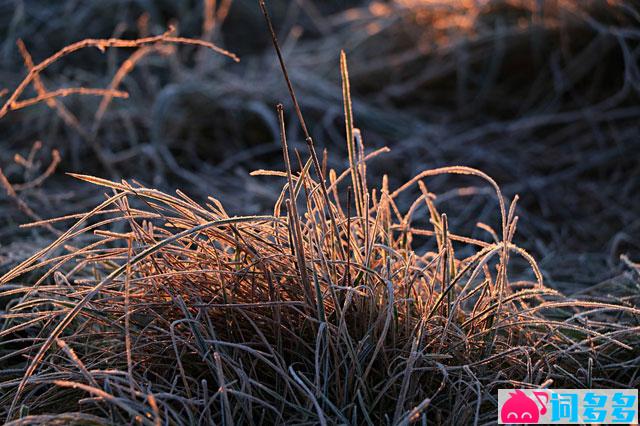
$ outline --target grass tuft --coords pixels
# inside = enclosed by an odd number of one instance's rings
[[[8,424],[317,424],[475,424],[494,423],[497,416],[497,389],[513,387],[629,388],[638,387],[640,349],[638,300],[625,295],[615,304],[586,291],[569,297],[545,285],[543,274],[535,258],[517,243],[517,196],[507,197],[493,177],[473,167],[453,166],[426,169],[394,189],[385,174],[379,186],[367,181],[367,162],[389,150],[366,151],[361,131],[356,129],[346,53],[340,55],[348,166],[343,171],[320,161],[297,99],[264,0],[260,2],[309,153],[291,158],[283,105],[278,104],[276,113],[285,170],[257,170],[253,175],[274,177],[284,180],[271,215],[232,215],[213,197],[200,204],[178,190],[174,195],[130,181],[69,174],[107,192],[106,200],[84,212],[44,221],[21,200],[17,191],[40,184],[59,164],[57,150],[49,169],[29,183],[13,186],[0,170],[0,180],[7,193],[36,223],[53,231],[56,239],[0,277],[0,299],[9,301],[0,313],[0,418]],[[36,65],[23,43],[20,48],[29,73],[0,108],[0,119],[11,110],[42,101],[68,119],[58,98],[70,94],[102,95],[91,138],[95,137],[110,99],[127,93],[116,90],[131,68],[147,53],[173,43],[196,44],[237,59],[212,43],[165,34],[135,40],[91,39],[73,44]],[[47,91],[39,73],[61,57],[85,47],[136,47],[138,52],[119,68],[107,89],[76,88]],[[477,225],[483,233],[464,235],[439,201],[449,193],[469,191],[436,178],[446,175],[462,175],[488,188],[493,215]],[[207,2],[203,31],[213,37],[216,21],[216,2]],[[400,10],[419,21],[430,9],[405,7]],[[36,98],[18,100],[30,83],[36,88]],[[386,6],[378,4],[368,11],[386,16]],[[640,267],[625,257],[628,267],[638,273]],[[432,192],[446,182],[445,196]]]
[[[2,361],[13,366],[4,372],[0,402],[3,418],[20,424],[50,421],[51,414],[99,423],[136,421],[145,424],[212,422],[226,424],[260,422],[405,424],[429,417],[438,421],[484,422],[494,420],[496,388],[514,386],[629,386],[633,378],[619,368],[638,354],[637,308],[568,298],[545,286],[535,260],[513,242],[517,218],[512,207],[507,211],[498,185],[482,172],[464,166],[427,170],[392,192],[384,185],[372,193],[355,192],[353,199],[364,200],[363,212],[351,217],[351,186],[343,180],[364,165],[351,162],[348,170],[334,172],[326,203],[321,183],[308,173],[309,165],[294,171],[283,131],[282,136],[286,173],[272,172],[287,179],[272,216],[229,217],[217,200],[201,206],[180,193],[174,196],[142,186],[82,175],[72,176],[110,190],[111,197],[86,214],[50,245],[3,276],[1,297],[14,298],[3,318]],[[436,196],[424,184],[430,177],[445,173],[466,174],[484,179],[496,192],[499,231],[489,233],[503,238],[489,242],[457,235],[435,205]],[[533,281],[512,281],[508,266],[512,255],[524,257],[531,265]],[[394,199],[414,186],[422,190],[408,212],[399,211]],[[435,250],[415,251],[412,243],[417,236],[436,239]],[[431,228],[419,228],[411,222],[420,215],[431,216]],[[20,407],[28,407],[31,414],[19,421]],[[280,105],[277,112],[284,130],[284,114]]]

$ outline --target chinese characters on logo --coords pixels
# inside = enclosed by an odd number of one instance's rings
[[[629,389],[520,389],[516,390],[502,389],[498,393],[498,419],[500,424],[600,424],[604,423],[615,424],[638,424],[638,391]]]

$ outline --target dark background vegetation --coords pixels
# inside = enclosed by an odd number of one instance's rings
[[[611,279],[624,284],[635,274],[632,261],[640,261],[640,95],[640,9],[630,1],[403,1],[299,0],[269,2],[302,107],[319,148],[328,150],[328,165],[342,170],[347,164],[338,62],[340,49],[345,49],[350,63],[356,125],[361,128],[368,151],[387,145],[392,151],[370,163],[370,179],[377,184],[388,172],[392,188],[424,169],[448,165],[465,165],[479,168],[495,178],[509,196],[520,194],[518,243],[539,259],[547,284],[571,292]],[[218,20],[212,31],[203,30],[203,2],[135,0],[73,1],[5,0],[0,3],[0,89],[12,90],[27,72],[15,43],[22,38],[36,63],[70,43],[89,37],[135,38],[163,32],[173,23],[181,36],[206,38],[240,55],[240,64],[191,45],[154,52],[141,59],[120,86],[131,98],[114,100],[99,123],[94,117],[101,98],[73,96],[59,100],[76,118],[70,125],[44,103],[8,115],[0,121],[0,166],[12,185],[27,182],[44,172],[56,148],[62,156],[54,174],[35,187],[0,196],[0,267],[3,272],[52,238],[56,230],[41,228],[18,229],[22,223],[84,210],[103,198],[103,193],[64,174],[70,172],[131,179],[165,190],[181,189],[200,201],[211,193],[221,200],[231,213],[252,214],[268,210],[279,193],[280,181],[248,175],[259,168],[282,169],[274,105],[278,102],[286,103],[291,147],[306,150],[256,1],[240,0],[218,3]],[[107,87],[119,67],[134,51],[86,49],[63,59],[45,71],[42,79],[48,89],[71,86]],[[472,236],[485,232],[475,227],[477,222],[496,222],[495,211],[487,208],[487,191],[476,187],[446,191],[468,183],[459,177],[441,177],[430,184],[456,232]],[[17,153],[27,160],[35,141],[43,143],[31,162],[15,162]]]

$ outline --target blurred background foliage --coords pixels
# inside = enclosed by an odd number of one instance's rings
[[[388,173],[392,187],[427,168],[457,164],[480,168],[496,179],[508,195],[521,194],[518,243],[538,257],[548,283],[569,292],[611,279],[626,283],[640,255],[640,164],[639,100],[640,10],[632,1],[523,0],[461,1],[402,0],[380,1],[324,0],[268,1],[310,129],[320,149],[326,148],[328,165],[342,170],[347,164],[338,62],[339,52],[345,48],[350,64],[356,125],[361,128],[368,151],[387,145],[392,151],[371,162],[370,179],[377,183]],[[37,63],[70,43],[86,38],[136,38],[164,32],[172,24],[180,36],[202,38],[239,54],[240,63],[193,46],[162,47],[137,55],[133,49],[84,49],[55,63],[42,74],[47,89],[75,86],[107,87],[124,63],[136,59],[118,87],[130,93],[129,99],[114,99],[100,118],[96,116],[101,98],[75,95],[58,100],[70,112],[66,118],[45,103],[7,114],[0,122],[0,167],[11,184],[19,186],[43,174],[58,149],[61,162],[47,179],[0,198],[0,266],[3,271],[55,234],[55,229],[19,229],[18,224],[77,211],[95,204],[104,194],[63,174],[77,172],[112,178],[131,178],[167,191],[179,188],[199,200],[212,193],[232,212],[250,214],[266,211],[277,197],[280,182],[248,175],[257,168],[282,169],[274,108],[277,101],[285,104],[292,148],[306,150],[256,1],[240,0],[123,0],[85,1],[0,0],[0,90],[12,91],[27,72],[16,44],[21,39]],[[460,177],[439,177],[430,182],[429,190],[443,194],[438,199],[457,233],[487,238],[476,222],[496,223],[497,215],[487,191]]]

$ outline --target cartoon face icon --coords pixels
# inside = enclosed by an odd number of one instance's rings
[[[534,424],[539,422],[540,415],[546,413],[546,404],[548,400],[548,395],[544,392],[534,392],[536,399],[543,405],[540,411],[536,402],[519,390],[517,390],[513,393],[510,393],[510,397],[504,404],[501,410],[500,416],[503,423],[527,424]],[[544,398],[544,403],[540,398]]]

